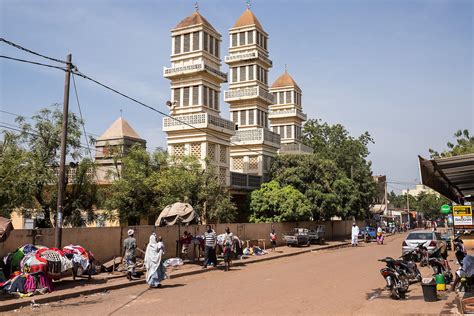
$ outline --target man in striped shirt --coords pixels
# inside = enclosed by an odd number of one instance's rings
[[[217,236],[214,230],[212,230],[211,225],[207,225],[206,228],[206,232],[204,233],[205,241],[205,258],[203,268],[207,268],[207,265],[210,264],[214,266],[215,268],[217,265],[216,249],[217,241]]]

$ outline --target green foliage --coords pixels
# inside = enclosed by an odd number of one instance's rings
[[[469,130],[465,129],[463,130],[459,130],[454,133],[454,136],[456,140],[455,144],[448,142],[447,145],[448,149],[445,150],[440,153],[432,149],[429,149],[430,154],[432,159],[448,157],[461,155],[466,154],[474,153],[474,136],[470,136]]]
[[[5,210],[9,213],[16,209],[25,214],[33,212],[43,213],[45,218],[44,224],[39,222],[39,226],[51,227],[52,211],[56,210],[58,182],[56,173],[59,166],[60,150],[60,138],[62,123],[62,113],[55,104],[52,109],[44,108],[31,118],[32,123],[27,122],[25,118],[19,117],[16,121],[20,128],[21,133],[6,133],[4,137],[0,171],[0,191],[4,192],[1,199]],[[90,196],[86,194],[94,195],[96,191],[92,182],[88,177],[84,177],[83,166],[92,167],[92,161],[81,164],[75,180],[80,177],[79,189],[66,190],[66,200],[68,211],[64,213],[64,222],[74,225],[82,225],[83,221],[77,219],[77,213],[80,207],[90,208],[85,210],[91,217],[90,201],[95,201],[95,196]],[[70,113],[68,121],[68,133],[67,152],[69,157],[75,160],[82,158],[83,150],[80,143],[81,133],[81,122],[74,113]]]
[[[260,189],[253,191],[251,195],[251,201],[250,208],[253,213],[250,218],[250,222],[274,222],[297,221],[308,220],[312,218],[311,205],[308,199],[299,191],[292,186],[288,185],[281,187],[277,181],[274,180],[263,184]]]
[[[270,170],[270,179],[274,180],[282,187],[290,186],[303,194],[309,202],[311,214],[316,219],[328,219],[334,216],[345,218],[365,218],[370,205],[375,194],[375,184],[372,178],[371,165],[366,159],[369,153],[367,146],[373,141],[369,134],[365,133],[356,138],[352,137],[342,125],[330,125],[319,120],[309,120],[304,127],[304,143],[313,148],[315,154],[305,155],[283,155],[277,157]],[[253,221],[261,220],[266,221],[266,217],[254,218],[260,214],[255,213]],[[252,194],[252,201],[256,198]]]
[[[408,199],[410,210],[414,210],[418,212],[423,213],[426,219],[435,219],[441,217],[440,210],[441,206],[450,202],[448,199],[442,196],[438,196],[437,194],[421,192],[417,197],[408,194]],[[388,199],[391,205],[392,205],[396,208],[407,208],[407,195],[397,195],[392,191],[389,195]]]
[[[136,224],[141,217],[156,218],[164,207],[175,202],[186,202],[191,204],[199,214],[201,222],[230,222],[234,220],[237,210],[231,201],[229,192],[219,181],[215,168],[207,163],[205,169],[196,158],[187,156],[179,158],[168,156],[164,151],[157,151],[151,154],[139,146],[134,146],[123,160],[120,179],[112,183],[108,191],[106,206],[108,210],[118,210],[120,220]]]

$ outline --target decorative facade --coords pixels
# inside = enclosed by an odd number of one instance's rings
[[[214,28],[197,10],[191,15],[180,22],[171,32],[172,43],[171,60],[171,68],[164,67],[164,77],[171,80],[171,92],[170,117],[163,118],[163,129],[167,134],[168,153],[177,157],[191,155],[199,159],[205,169],[205,157],[216,169],[223,184],[230,185],[229,156],[230,138],[235,134],[235,125],[230,121],[220,117],[220,85],[227,80],[227,74],[220,71],[221,64],[220,53],[221,36]]]
[[[120,171],[121,167],[121,160],[114,161],[113,155],[123,156],[126,155],[129,150],[133,145],[138,144],[141,146],[146,147],[146,141],[139,136],[126,120],[120,117],[98,138],[95,145],[96,149],[95,157],[97,182],[102,183],[107,183],[112,181],[115,179],[110,179],[106,176],[108,171]]]
[[[274,102],[270,107],[269,116],[270,126],[273,132],[278,133],[281,137],[281,147],[279,151],[280,154],[312,153],[312,149],[302,143],[302,126],[307,117],[302,111],[302,91],[295,81],[286,70],[272,85],[270,91],[273,95]]]
[[[272,62],[268,57],[268,35],[264,30],[261,24],[249,8],[240,17],[235,24],[229,31],[230,39],[229,55],[225,57],[225,61],[229,66],[230,70],[229,77],[229,90],[224,93],[224,101],[230,104],[230,110],[231,120],[239,127],[231,140],[230,157],[231,163],[230,167],[232,171],[265,177],[269,170],[272,159],[276,156],[280,145],[280,135],[269,130],[268,115],[269,105],[273,103],[273,95],[269,92],[268,83],[268,71],[272,66]]]

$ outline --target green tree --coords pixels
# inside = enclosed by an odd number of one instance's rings
[[[429,149],[430,154],[432,159],[448,157],[461,155],[466,154],[474,153],[474,136],[471,136],[468,129],[459,130],[454,133],[454,136],[456,140],[455,144],[448,142],[447,145],[448,149],[441,152],[441,153],[432,149]]]
[[[295,221],[308,220],[312,218],[311,205],[308,199],[299,191],[292,186],[288,185],[281,187],[277,181],[274,180],[263,184],[260,189],[256,190],[251,193],[251,199],[250,208],[253,213],[250,218],[250,222],[276,222]]]
[[[159,156],[151,156],[142,146],[134,145],[125,157],[121,157],[121,169],[117,168],[114,172],[116,175],[116,179],[108,188],[106,194],[106,201],[104,205],[109,212],[106,215],[111,219],[116,219],[114,211],[118,211],[118,219],[122,222],[126,222],[130,225],[135,225],[139,224],[141,218],[156,215],[159,211],[158,206],[155,202],[155,195],[151,184],[150,179],[159,168],[161,161],[155,159]]]
[[[168,156],[164,151],[157,151],[151,154],[141,147],[135,145],[122,160],[121,173],[119,180],[113,182],[108,190],[106,207],[109,211],[118,210],[119,220],[134,224],[138,223],[140,218],[147,217],[150,224],[167,205],[177,202],[186,202],[191,204],[199,214],[201,222],[232,222],[236,215],[236,209],[231,200],[230,195],[226,187],[220,183],[215,168],[208,163],[204,167],[196,158],[188,156],[179,158]]]
[[[303,136],[303,140],[305,144],[313,148],[314,152],[323,159],[327,159],[332,161],[336,164],[337,168],[343,172],[345,176],[353,181],[355,186],[355,191],[358,196],[356,200],[356,213],[362,210],[368,210],[369,206],[372,202],[375,194],[375,184],[372,177],[371,162],[367,160],[369,154],[368,145],[375,142],[368,132],[366,132],[357,137],[351,136],[347,130],[340,124],[330,125],[320,120],[310,120],[304,125]]]
[[[442,196],[439,196],[436,194],[421,192],[416,198],[416,202],[414,206],[414,209],[419,212],[424,214],[425,218],[433,220],[441,217],[440,211],[440,207],[445,204],[449,203],[448,199]]]
[[[31,211],[44,214],[45,220],[39,226],[52,227],[52,211],[56,209],[57,186],[57,173],[60,155],[60,139],[62,124],[62,112],[58,109],[58,105],[53,105],[53,109],[47,108],[42,109],[31,118],[31,124],[24,117],[18,117],[16,121],[20,128],[21,132],[4,138],[4,145],[7,144],[8,149],[2,155],[1,159],[7,163],[6,169],[10,170],[10,177],[15,169],[16,178],[12,181],[8,176],[8,172],[1,170],[2,174],[0,178],[0,187],[2,191],[8,187],[13,191],[7,201],[10,206],[9,210],[16,209],[27,213]],[[70,113],[68,121],[67,155],[71,160],[76,161],[82,157],[83,149],[80,144],[81,134],[81,122],[74,113]],[[71,205],[85,205],[89,203],[81,199],[94,200],[96,198],[79,194],[74,190],[66,190],[65,201]],[[89,188],[94,185],[89,178],[81,178],[81,186]],[[67,218],[68,214],[66,211],[64,221],[75,225],[75,220]],[[86,192],[94,194],[95,190],[86,190]],[[21,158],[16,164],[12,161]],[[91,167],[91,162],[87,162],[88,166]]]

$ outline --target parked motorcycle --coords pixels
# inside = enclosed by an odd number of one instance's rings
[[[399,259],[396,260],[396,267],[397,265],[399,269],[405,270],[404,271],[409,281],[416,282],[421,282],[422,278],[421,272],[419,270],[414,260],[407,259],[408,256],[405,255],[405,257],[403,256]]]
[[[392,299],[404,299],[406,295],[409,285],[408,279],[406,274],[403,269],[398,268],[396,260],[388,257],[383,259],[379,259],[380,262],[384,262],[387,266],[380,270],[381,275],[383,276],[387,284],[387,286],[390,290]]]
[[[429,265],[433,270],[434,274],[441,274],[444,276],[446,284],[450,284],[453,279],[453,274],[452,274],[447,260],[442,257],[440,253],[439,249],[430,255],[428,261]]]
[[[428,249],[422,244],[420,244],[411,251],[406,253],[402,255],[402,257],[405,261],[409,261],[420,262],[420,266],[423,267],[428,265],[428,261],[429,257]]]

